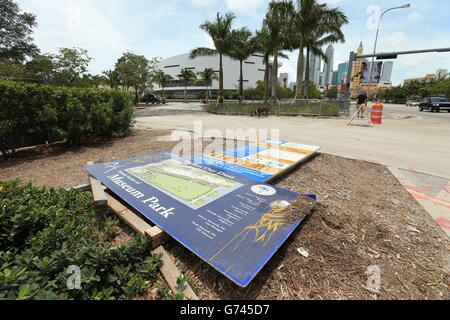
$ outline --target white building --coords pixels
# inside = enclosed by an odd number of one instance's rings
[[[280,86],[286,88],[288,88],[289,82],[289,74],[287,73],[280,73],[278,80],[279,87]]]
[[[219,56],[208,56],[191,59],[189,54],[182,54],[163,60],[158,63],[158,68],[169,75],[175,80],[169,82],[165,87],[166,94],[176,97],[182,97],[184,93],[184,83],[177,78],[182,69],[190,69],[196,74],[205,70],[205,68],[210,68],[216,71],[218,76],[219,70]],[[263,81],[266,67],[263,63],[263,56],[254,54],[243,63],[244,89],[256,87],[258,81]],[[240,62],[223,55],[224,85],[224,90],[236,90],[239,88]],[[187,89],[191,95],[195,92],[204,92],[206,84],[202,83],[200,76],[196,76],[200,79],[196,82],[188,85]],[[219,85],[218,80],[213,80],[211,90],[219,90]],[[158,84],[154,84],[154,91],[162,91]]]
[[[332,81],[334,66],[334,49],[332,45],[329,45],[325,52],[328,59],[328,63],[325,63],[324,68],[324,76],[322,80],[322,86],[325,87],[333,82]]]

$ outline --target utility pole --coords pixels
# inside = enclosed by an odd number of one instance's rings
[[[378,38],[381,25],[381,22],[383,17],[387,12],[398,9],[405,9],[410,7],[411,6],[409,3],[404,5],[396,7],[391,8],[387,10],[382,13],[379,19],[378,24],[375,40],[374,48],[373,53],[375,56],[377,47],[378,42]],[[376,56],[372,57],[372,61],[370,66],[369,69],[368,83],[367,90],[367,94],[368,100],[370,97],[370,90],[372,74],[372,70],[374,69],[375,57]]]

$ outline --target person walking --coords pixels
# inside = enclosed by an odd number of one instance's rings
[[[356,105],[358,112],[358,118],[364,118],[364,116],[367,106],[368,98],[365,92],[363,92],[359,94],[357,98],[357,107]]]

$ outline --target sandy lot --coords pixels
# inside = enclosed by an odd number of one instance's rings
[[[320,155],[277,182],[279,186],[299,192],[316,193],[319,197],[319,205],[274,257],[247,289],[240,289],[188,251],[173,241],[166,244],[166,248],[172,253],[179,267],[187,276],[190,283],[200,298],[205,299],[449,299],[449,241],[430,217],[402,187],[384,166],[330,155]],[[170,150],[174,144],[157,138],[167,135],[167,131],[135,131],[130,137],[109,142],[100,142],[80,148],[57,147],[19,154],[16,158],[0,161],[0,180],[19,177],[24,181],[31,181],[40,185],[56,187],[69,187],[87,182],[84,164],[88,161],[100,162],[140,155],[152,152]],[[381,270],[381,291],[376,294],[365,288],[368,277],[366,273],[369,266],[375,266]],[[145,298],[158,298],[155,288],[150,288]],[[297,248],[304,248],[309,254],[308,259],[298,253]]]

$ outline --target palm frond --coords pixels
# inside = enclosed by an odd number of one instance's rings
[[[200,47],[191,51],[190,55],[190,59],[194,59],[201,56],[214,56],[218,54],[217,50],[209,48],[204,47]]]

